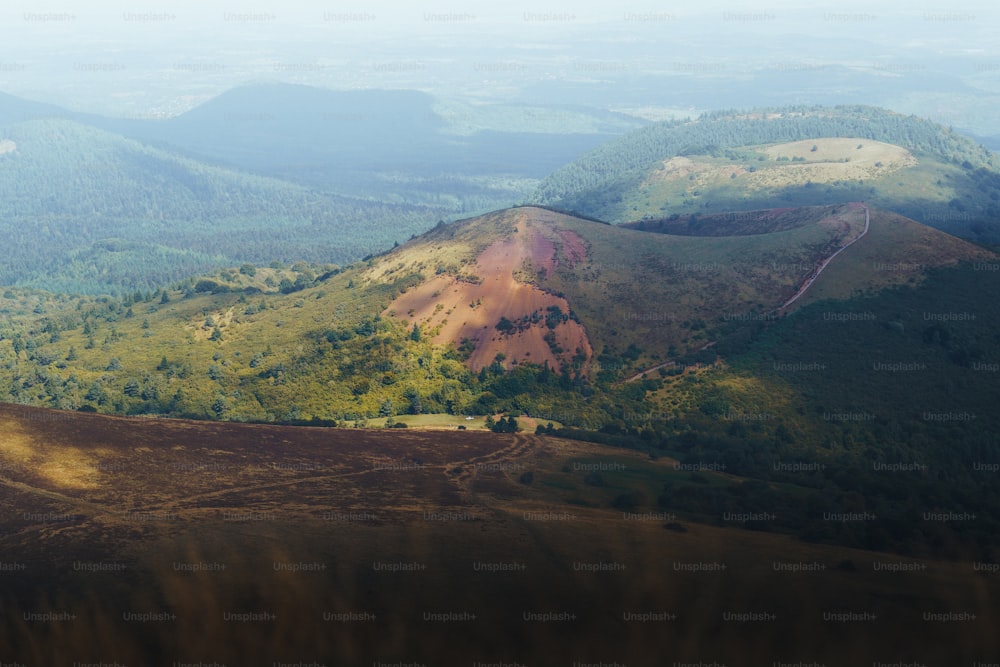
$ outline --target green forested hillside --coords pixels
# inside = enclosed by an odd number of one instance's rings
[[[535,410],[544,405],[547,415],[575,413],[576,424],[598,428],[618,393],[612,388],[591,406],[578,391],[584,380],[568,371],[560,375],[537,367],[510,368],[500,362],[476,374],[465,365],[466,352],[435,344],[417,327],[379,313],[405,288],[420,279],[410,274],[362,288],[360,276],[367,264],[345,269],[301,264],[283,269],[246,267],[187,282],[175,289],[122,297],[56,296],[42,292],[10,290],[0,300],[5,323],[0,330],[0,400],[65,409],[245,421],[383,425],[386,419],[401,414],[441,413],[482,415],[507,410]]]
[[[692,121],[664,121],[636,130],[601,146],[555,172],[540,185],[536,194],[541,201],[554,203],[568,199],[574,194],[600,186],[608,186],[618,179],[632,176],[659,161],[675,155],[708,154],[723,149],[824,137],[856,136],[896,144],[914,151],[936,154],[960,164],[967,161],[974,167],[994,167],[993,155],[971,140],[930,121],[873,107],[848,106],[844,107],[789,107],[760,109],[747,112],[721,111],[705,114]]]
[[[1000,287],[1000,264],[989,262],[936,271],[920,287],[904,286],[866,297],[815,303],[742,341],[722,342],[712,356],[726,361],[695,376],[679,375],[648,396],[661,406],[646,424],[654,430],[682,428],[665,446],[686,463],[708,462],[762,481],[736,494],[695,481],[665,488],[664,503],[677,502],[706,515],[738,505],[745,509],[774,501],[786,510],[780,521],[811,541],[852,542],[874,550],[886,546],[911,554],[931,550],[954,557],[977,553],[995,557],[1000,499],[994,477],[1000,466],[1000,425],[995,407],[1000,399],[1000,337],[1000,314],[986,294]],[[846,512],[872,517],[864,520],[829,520]],[[622,432],[641,427],[622,422]],[[926,516],[959,516],[955,519],[930,519]]]
[[[295,261],[346,262],[376,252],[429,227],[441,212],[432,208],[388,204],[336,196],[275,180],[203,165],[91,127],[64,120],[38,120],[0,128],[0,230],[5,240],[5,252],[0,264],[0,284],[32,286],[67,292],[117,293],[147,290],[214,268],[245,262]]]
[[[872,107],[854,106],[846,107],[793,107],[757,110],[750,112],[723,111],[707,114],[693,121],[668,121],[642,128],[601,146],[550,175],[537,190],[533,199],[615,222],[699,212],[715,213],[787,205],[791,206],[818,205],[865,199],[951,233],[996,243],[1000,238],[996,221],[1000,214],[1000,173],[995,155],[975,142],[933,122]],[[650,193],[648,180],[667,159],[688,156],[698,164],[718,168],[729,166],[744,172],[775,165],[775,157],[765,159],[760,150],[770,145],[813,139],[840,137],[873,140],[902,147],[914,155],[920,163],[879,179],[849,178],[823,185],[791,179],[779,187],[748,190],[735,181],[703,184],[684,193]]]
[[[1000,500],[983,471],[1000,464],[996,414],[1000,315],[991,296],[1000,288],[1000,266],[990,254],[894,215],[876,212],[870,232],[833,261],[811,292],[855,294],[848,299],[821,301],[777,318],[756,302],[773,297],[775,262],[812,266],[812,260],[779,254],[793,240],[826,256],[821,230],[856,220],[859,211],[805,212],[797,225],[777,216],[780,232],[726,238],[674,236],[587,222],[528,207],[443,226],[390,252],[353,265],[243,265],[164,289],[120,297],[66,296],[13,288],[0,295],[0,400],[70,410],[352,427],[395,425],[398,414],[525,415],[565,425],[544,432],[677,457],[685,466],[654,496],[624,476],[594,477],[586,485],[614,487],[614,508],[668,508],[696,521],[719,521],[720,514],[786,507],[788,512],[756,529],[789,532],[806,539],[910,553],[985,557],[997,546],[995,521],[943,522],[921,520],[922,512],[1000,512]],[[571,309],[515,325],[555,328],[568,316],[586,326],[594,357],[560,369],[502,356],[476,372],[466,364],[471,351],[464,341],[440,343],[408,313],[391,310],[392,301],[432,279],[456,274],[473,283],[471,256],[543,227],[561,244],[552,274],[524,265],[519,278],[567,297]],[[873,512],[879,521],[822,521],[824,513]],[[461,319],[483,307],[480,303],[443,304]],[[896,467],[897,473],[869,469],[873,461]],[[750,258],[760,266],[735,266],[733,256]],[[587,256],[570,267],[568,259],[582,247]],[[672,278],[651,286],[657,270]],[[913,269],[943,263],[952,268]]]

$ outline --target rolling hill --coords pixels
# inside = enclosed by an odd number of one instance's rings
[[[649,368],[668,366],[745,336],[818,299],[874,295],[894,286],[919,286],[933,268],[996,260],[988,251],[892,213],[858,204],[763,211],[704,226],[728,225],[726,236],[693,235],[691,222],[613,226],[536,207],[514,208],[438,227],[390,251],[351,265],[243,266],[165,289],[115,300],[93,297],[74,298],[8,290],[0,304],[8,319],[0,333],[0,353],[11,400],[61,407],[262,421],[310,420],[357,421],[413,411],[487,414],[492,410],[527,408],[561,422],[599,427],[619,412],[603,401],[634,389],[616,384]],[[522,396],[539,371],[560,381],[547,398]],[[584,401],[564,390],[590,384],[601,386],[601,401]],[[670,233],[678,223],[687,225],[686,233]],[[573,414],[560,419],[560,405]]]
[[[539,207],[519,207],[436,227],[390,251],[350,265],[241,266],[163,289],[116,299],[8,289],[0,298],[0,384],[10,402],[74,411],[345,428],[400,427],[399,416],[446,415],[438,421],[475,430],[516,418],[543,435],[588,441],[680,461],[687,475],[621,491],[610,499],[621,507],[676,508],[692,521],[721,527],[726,512],[786,510],[754,529],[821,543],[945,559],[994,558],[1000,497],[982,470],[1000,464],[997,382],[1000,312],[987,296],[1000,288],[1000,260],[983,248],[865,203],[765,211],[747,215],[614,226]],[[880,517],[863,523],[822,520],[846,511]],[[925,516],[978,515],[975,521],[926,521]],[[585,506],[595,501],[585,493],[570,499]]]
[[[206,165],[74,121],[49,119],[23,122],[0,129],[0,225],[7,249],[0,265],[0,284],[32,286],[67,292],[116,293],[150,289],[212,269],[247,262],[294,261],[299,260],[345,262],[376,252],[428,227],[443,209],[382,203],[333,195],[272,179]]]
[[[718,213],[784,206],[826,205],[861,199],[958,236],[996,243],[1000,173],[993,153],[971,140],[934,123],[872,107],[793,107],[742,112],[715,112],[693,121],[662,122],[624,135],[554,172],[537,190],[533,200],[618,223],[697,213]]]
[[[536,207],[517,208],[436,229],[383,257],[363,275],[364,282],[383,280],[390,275],[435,274],[396,298],[386,312],[418,326],[438,342],[469,346],[474,370],[490,364],[500,352],[506,363],[547,363],[554,369],[601,372],[603,365],[622,366],[620,355],[628,350],[633,362],[650,365],[711,344],[719,333],[736,323],[771,319],[828,257],[851,242],[850,250],[837,258],[837,273],[823,273],[801,303],[823,296],[847,297],[918,279],[928,268],[994,257],[986,250],[878,208],[871,212],[871,231],[865,234],[865,206],[851,205],[757,211],[752,216],[732,215],[698,219],[707,234],[650,233],[651,223],[611,226]],[[905,264],[910,270],[883,271],[878,266]],[[731,221],[724,237],[717,234],[720,220]]]

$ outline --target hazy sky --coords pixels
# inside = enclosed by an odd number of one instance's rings
[[[1000,11],[994,3],[966,1],[943,3],[915,0],[820,2],[776,0],[761,5],[713,0],[693,2],[556,2],[520,0],[483,3],[436,1],[419,3],[380,1],[362,3],[248,0],[151,2],[6,0],[0,8],[4,38],[0,48],[0,90],[78,109],[133,116],[176,114],[228,88],[255,80],[281,80],[336,88],[405,87],[496,102],[544,82],[617,81],[652,75],[701,77],[736,76],[743,70],[799,71],[834,63],[891,77],[942,72],[976,89],[956,104],[983,120],[994,101],[975,91],[1000,95]],[[915,88],[903,104],[920,104],[921,89]],[[949,83],[934,94],[955,92]]]

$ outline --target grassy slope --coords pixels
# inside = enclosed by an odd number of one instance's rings
[[[903,284],[919,283],[929,267],[954,266],[958,261],[973,262],[988,262],[996,259],[994,253],[884,209],[871,208],[872,220],[869,233],[834,260],[801,300],[802,305],[825,299],[845,299],[860,293],[872,294],[883,288]]]
[[[932,226],[952,232],[964,231],[967,236],[970,222],[984,214],[991,188],[987,187],[986,197],[969,171],[929,154],[918,155],[908,160],[900,158],[900,153],[910,155],[904,149],[863,139],[818,139],[779,145],[747,146],[732,158],[691,155],[666,161],[649,170],[642,179],[628,185],[619,193],[621,200],[582,210],[614,222],[625,222],[645,218],[661,218],[669,214],[720,213],[781,205],[794,206],[824,205],[847,200],[865,200],[882,207],[892,209]],[[857,155],[845,154],[846,143]],[[962,209],[951,202],[962,202]]]
[[[863,213],[837,207],[801,210],[802,225],[789,220],[796,212],[783,212],[777,222],[790,228],[775,233],[746,236],[703,237],[654,234],[568,219],[567,226],[579,232],[590,244],[589,264],[569,270],[559,269],[544,285],[566,294],[594,341],[615,346],[622,351],[631,343],[646,351],[645,361],[664,357],[671,344],[680,352],[697,348],[714,339],[713,332],[754,311],[763,316],[793,294],[800,281],[849,233],[858,233],[863,223]],[[954,258],[981,259],[992,255],[975,246],[891,214],[876,210],[869,239],[864,239],[835,260],[813,286],[817,294],[847,296],[858,290],[874,290],[914,276],[926,267],[950,263]],[[909,261],[924,265],[911,272],[874,271],[875,262],[891,264]],[[852,270],[855,264],[871,264],[866,270]],[[855,232],[844,231],[848,224]]]

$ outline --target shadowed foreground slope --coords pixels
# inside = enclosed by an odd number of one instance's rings
[[[539,436],[463,432],[319,429],[116,418],[4,406],[0,408],[0,493],[2,497],[0,661],[52,665],[97,661],[130,665],[188,663],[263,665],[278,663],[467,665],[471,663],[663,665],[677,661],[744,665],[802,661],[841,665],[917,660],[927,664],[957,664],[996,656],[996,576],[983,564],[926,561],[802,542],[752,529],[754,517],[724,516],[725,527],[694,524],[665,510],[648,510],[643,492],[686,472],[671,459]],[[614,494],[631,488],[631,505]]]

